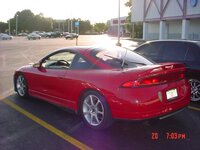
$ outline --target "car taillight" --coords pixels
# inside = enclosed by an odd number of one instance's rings
[[[126,82],[122,84],[122,87],[126,88],[130,88],[134,86],[134,81],[128,81],[130,82]]]
[[[173,73],[169,74],[165,74],[152,76],[144,77],[145,78],[140,78],[134,81],[130,81],[123,83],[121,87],[126,88],[136,87],[143,86],[150,86],[154,85],[163,84],[169,82],[171,82],[183,79],[185,76],[185,74],[183,73]]]
[[[166,82],[166,80],[161,76],[157,77],[150,77],[142,79],[136,80],[135,82],[135,86],[139,86],[150,85],[161,84]]]

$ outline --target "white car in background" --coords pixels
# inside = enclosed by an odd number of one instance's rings
[[[28,40],[34,39],[32,40],[41,39],[41,36],[39,34],[33,33],[31,33],[27,35]]]
[[[79,35],[75,33],[66,33],[65,37],[66,41],[68,39],[78,38]]]
[[[3,40],[9,40],[13,39],[13,36],[7,35],[9,34],[1,33],[0,34],[0,39]]]

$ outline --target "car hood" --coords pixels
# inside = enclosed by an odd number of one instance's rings
[[[32,67],[33,69],[33,65],[31,64],[27,65],[21,67],[16,70],[17,71],[24,71],[22,72],[29,71]]]

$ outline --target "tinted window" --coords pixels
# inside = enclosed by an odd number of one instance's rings
[[[187,47],[184,42],[166,42],[163,50],[163,61],[182,61],[184,60],[186,55]]]
[[[137,67],[143,65],[148,65],[152,64],[152,62],[145,58],[131,51],[127,50],[123,48],[118,48],[114,49],[103,49],[105,50],[100,49],[96,49],[90,53],[95,57],[96,57],[97,61],[101,61],[103,63],[113,67],[114,68],[121,68],[124,59],[124,67],[131,68]]]
[[[184,60],[189,61],[200,61],[199,59],[200,55],[200,46],[199,46],[195,44],[189,44],[188,49],[186,56],[186,59]]]
[[[76,70],[80,70],[93,69],[98,69],[95,64],[93,64],[87,60],[78,55],[76,55],[76,57],[74,59],[73,63],[71,64],[70,69]]]
[[[46,58],[42,63],[42,67],[50,69],[68,69],[70,66],[74,58],[75,54],[70,52],[60,52],[55,54],[54,54]]]
[[[155,61],[158,61],[160,57],[161,50],[162,44],[161,42],[154,42],[150,43],[145,43],[147,44],[140,46],[142,47],[138,47],[135,51],[140,54]]]

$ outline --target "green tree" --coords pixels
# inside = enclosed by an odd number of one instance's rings
[[[43,14],[40,13],[40,14],[34,16],[34,20],[35,24],[33,28],[34,30],[41,31],[49,31],[53,30],[52,23],[53,25],[53,19],[49,18],[45,18],[44,19]]]
[[[137,23],[135,24],[131,23],[131,11],[128,15],[128,17],[126,19],[127,24],[126,25],[127,30],[131,33],[131,37],[138,38],[142,38],[142,31],[143,33],[142,28],[142,23]],[[130,8],[130,12],[131,10],[132,4],[132,0],[128,0],[125,4],[125,6]],[[133,30],[134,27],[134,32]]]
[[[104,32],[107,28],[107,25],[104,23],[96,23],[93,28],[94,28],[94,31],[100,33]]]
[[[34,19],[34,14],[29,10],[27,9],[20,12],[17,12],[14,18],[16,21],[16,17],[19,17],[17,18],[18,20],[18,32],[23,32],[32,31],[34,28],[35,24]]]
[[[26,9],[20,12],[16,12],[15,17],[10,20],[11,26],[11,32],[14,33],[15,33],[16,27],[16,21],[18,24],[18,33],[21,32],[31,32],[36,30],[39,31],[51,31],[52,29],[52,25],[53,19],[49,18],[44,18],[42,13],[38,14],[39,15],[34,15],[31,11],[31,10]]]
[[[8,23],[0,22],[0,33],[2,33],[6,32],[6,31],[8,28]]]
[[[128,0],[125,4],[125,6],[130,7],[132,6],[132,0]]]
[[[92,26],[89,20],[80,20],[79,23],[80,21],[79,33],[82,34],[86,34],[86,32],[88,32],[92,30]]]
[[[24,32],[41,31],[55,31],[61,29],[62,32],[63,30],[63,22],[61,23],[57,22],[59,21],[54,20],[51,18],[45,18],[42,13],[35,15],[29,10],[28,9],[24,9],[26,10],[16,12],[15,16],[11,19],[10,18],[11,30],[12,34],[15,34],[16,26],[16,21],[17,23],[18,29],[18,33],[20,32]],[[92,30],[92,26],[89,20],[72,19],[73,23],[73,32],[75,32],[77,28],[74,27],[74,23],[79,20],[80,24],[79,31],[80,34],[84,34],[87,32]],[[67,31],[68,31],[68,24],[69,20],[71,21],[71,19],[67,19],[64,22],[64,30]],[[5,30],[1,27],[0,29],[3,30]],[[71,22],[70,23],[70,29],[71,27]],[[8,24],[7,27],[8,29]]]
[[[128,16],[126,19],[126,29],[131,33],[134,31],[132,29],[134,28],[131,26],[133,26],[131,22],[131,12],[130,13],[129,11]],[[130,8],[131,11],[132,1],[131,3],[131,1],[133,0],[128,0],[125,4],[125,6]],[[132,38],[132,33],[131,36]]]
[[[141,22],[140,23],[136,23],[132,24],[135,26],[133,27],[134,29],[133,37],[138,38],[142,38],[143,34],[142,36],[143,32],[143,26]]]

